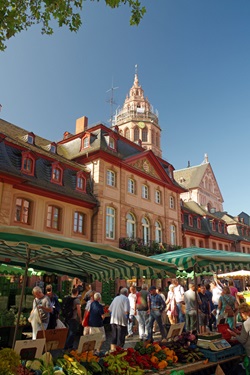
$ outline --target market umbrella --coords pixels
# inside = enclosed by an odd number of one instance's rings
[[[222,271],[226,272],[244,269],[250,270],[250,256],[249,254],[219,250],[210,249],[206,248],[191,247],[181,249],[152,256],[151,258],[165,262],[170,263],[174,265],[180,270],[189,271],[195,268],[195,272],[201,272],[205,271],[218,273]]]

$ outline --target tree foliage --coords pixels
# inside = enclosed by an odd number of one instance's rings
[[[80,14],[84,0],[0,0],[0,51],[3,51],[6,47],[6,41],[20,32],[27,29],[34,24],[41,24],[42,26],[41,33],[49,35],[53,33],[53,29],[51,25],[51,20],[56,20],[59,27],[66,26],[72,31],[77,32],[79,29],[82,23]],[[130,25],[138,25],[146,11],[145,7],[142,6],[140,0],[104,0],[109,7],[114,8],[127,4],[131,9]],[[99,2],[101,0],[95,0]]]

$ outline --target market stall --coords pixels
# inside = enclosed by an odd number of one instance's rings
[[[234,271],[237,270],[250,270],[250,255],[248,254],[218,250],[204,248],[194,247],[186,248],[152,256],[150,258],[164,262],[170,263],[175,266],[180,270],[190,271],[195,270],[195,272],[202,272],[204,271],[217,273]]]
[[[139,278],[159,278],[174,275],[176,270],[175,266],[164,264],[162,262],[137,254],[111,246],[83,241],[76,240],[50,234],[42,233],[31,230],[18,227],[4,226],[0,226],[0,262],[11,265],[16,265],[24,267],[24,271],[22,289],[17,320],[17,324],[14,336],[13,345],[15,341],[18,324],[20,318],[25,286],[29,268],[32,267],[37,270],[43,270],[61,275],[67,275],[81,278],[86,275],[93,280],[98,280],[103,281],[116,278],[127,279],[134,277]]]

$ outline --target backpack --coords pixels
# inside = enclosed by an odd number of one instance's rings
[[[71,297],[72,296],[67,296],[63,298],[62,305],[62,315],[66,321],[70,320],[73,316],[73,311],[74,311],[73,307],[75,298]]]
[[[234,311],[232,307],[231,307],[228,303],[225,307],[224,313],[227,314],[227,317],[233,317],[234,315]]]

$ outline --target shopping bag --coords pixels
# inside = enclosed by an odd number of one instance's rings
[[[66,327],[60,319],[57,319],[56,322],[56,329],[65,328],[66,328]]]
[[[89,318],[90,312],[89,310],[85,310],[83,321],[82,323],[83,327],[88,327],[89,325]]]

